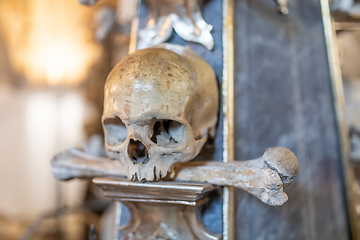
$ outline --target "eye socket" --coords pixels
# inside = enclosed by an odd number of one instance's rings
[[[107,145],[111,146],[115,146],[121,143],[126,139],[127,135],[127,131],[126,126],[121,120],[118,116],[113,118],[109,118],[104,120],[103,124],[105,132],[105,138]]]
[[[153,130],[153,134],[151,138],[152,141],[158,145],[162,147],[174,147],[178,145],[179,143],[183,142],[184,136],[185,125],[182,124],[176,121],[170,120],[157,120],[154,124]]]

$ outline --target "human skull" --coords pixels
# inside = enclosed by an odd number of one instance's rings
[[[105,134],[105,145],[109,158],[120,160],[127,166],[128,178],[134,181],[149,181],[158,180],[166,176],[174,163],[192,160],[198,154],[209,136],[214,136],[217,121],[218,105],[218,89],[215,75],[213,69],[200,57],[193,52],[190,48],[177,45],[164,44],[157,46],[137,51],[130,55],[115,66],[108,76],[105,86],[104,111],[101,119]]]

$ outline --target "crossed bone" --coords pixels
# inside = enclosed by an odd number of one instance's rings
[[[283,147],[273,147],[267,149],[262,157],[253,160],[243,161],[222,162],[210,161],[192,161],[185,163],[178,163],[174,165],[172,170],[164,180],[171,180],[177,182],[181,181],[200,182],[206,182],[220,186],[233,186],[244,190],[255,196],[265,203],[272,206],[281,206],[289,199],[283,189],[283,188],[294,180],[298,174],[299,168],[298,160],[293,152]],[[58,180],[66,180],[74,178],[84,178],[105,177],[126,178],[127,174],[127,167],[118,160],[112,160],[105,158],[96,157],[86,153],[80,149],[76,148],[72,148],[55,156],[51,162],[53,174]]]

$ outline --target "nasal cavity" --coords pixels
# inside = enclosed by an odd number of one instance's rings
[[[128,154],[130,158],[133,162],[134,164],[137,163],[145,164],[149,162],[149,157],[148,152],[145,146],[139,141],[135,141],[137,140],[130,139],[129,145],[128,148]]]

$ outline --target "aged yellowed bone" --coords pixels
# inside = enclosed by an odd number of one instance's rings
[[[174,163],[191,161],[200,151],[209,136],[214,136],[217,121],[218,109],[218,87],[214,71],[208,63],[189,48],[172,44],[164,44],[134,52],[123,60],[110,72],[105,85],[104,107],[102,122],[105,134],[105,147],[109,158],[117,160],[127,165],[129,179],[136,181],[148,181],[157,180],[167,175]]]
[[[267,149],[263,156],[257,159],[245,161],[235,161],[226,163],[211,161],[206,161],[179,163],[174,165],[171,173],[164,180],[200,182],[207,182],[215,185],[224,186],[233,186],[244,190],[255,196],[268,205],[279,206],[285,203],[288,198],[286,194],[283,190],[284,186],[290,184],[298,174],[299,170],[299,165],[296,157],[292,151],[282,147],[273,147]],[[114,177],[126,178],[127,174],[127,166],[119,161],[96,157],[90,155],[79,149],[72,148],[67,151],[56,155],[52,160],[52,170],[55,177],[60,180],[65,180],[75,178]]]
[[[52,169],[55,177],[62,180],[74,178],[115,177],[126,178],[135,182],[158,181],[186,182],[209,183],[220,186],[232,186],[243,189],[267,204],[277,206],[281,205],[287,201],[287,195],[283,192],[284,185],[290,184],[298,174],[299,168],[297,158],[290,150],[280,147],[268,148],[263,156],[257,159],[248,161],[220,162],[212,161],[190,162],[199,152],[207,140],[208,135],[213,136],[217,121],[218,105],[218,88],[214,72],[210,65],[188,48],[177,45],[165,44],[159,46],[134,52],[122,61],[112,70],[107,79],[105,86],[104,110],[102,118],[102,122],[105,134],[105,148],[109,158],[97,158],[79,149],[73,148],[54,157],[52,161]]]

